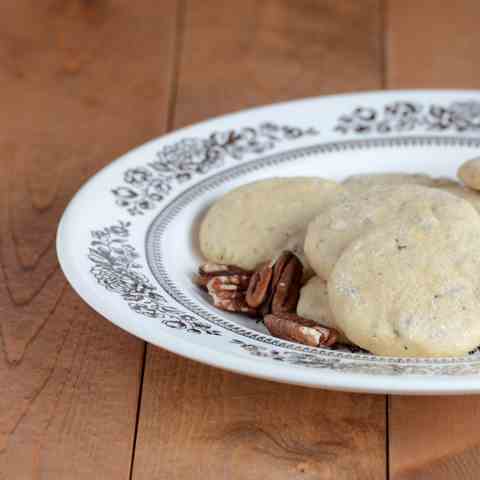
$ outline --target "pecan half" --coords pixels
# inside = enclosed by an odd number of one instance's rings
[[[261,306],[269,296],[269,291],[273,273],[273,267],[270,263],[263,266],[256,270],[251,277],[246,294],[246,300],[248,305],[253,308],[257,308]]]
[[[245,291],[239,288],[239,286],[230,282],[231,277],[223,276],[219,277],[214,277],[208,282],[207,289],[213,300],[214,306],[220,309],[232,312],[242,313],[253,316],[257,314],[256,310],[248,306],[248,305],[245,299]]]
[[[270,313],[295,312],[298,301],[299,294],[302,283],[303,271],[303,266],[298,257],[289,251],[284,251],[277,259],[268,264],[265,264],[255,271],[251,277],[246,297],[247,302],[250,307],[256,308],[264,315]]]
[[[319,325],[312,321],[298,316],[292,313],[282,313],[278,314],[269,314],[264,317],[264,324],[272,335],[276,337],[314,347],[325,346],[329,347],[335,344],[338,334],[336,330]]]
[[[291,252],[285,251],[279,258],[275,264],[274,268],[272,284],[271,313],[276,314],[286,312],[295,312],[302,284],[303,270],[303,266],[298,257]]]

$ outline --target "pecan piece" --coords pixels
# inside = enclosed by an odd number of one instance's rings
[[[251,316],[256,316],[256,310],[249,307],[245,299],[245,287],[234,275],[228,276],[222,275],[211,277],[206,286],[208,292],[213,300],[214,306],[220,309],[232,312],[244,313]]]
[[[206,284],[208,289],[212,288],[216,290],[235,290],[245,292],[248,286],[248,281],[240,276],[235,275],[227,276],[222,275],[220,276],[211,277]]]
[[[336,330],[319,325],[312,321],[298,316],[292,313],[281,313],[277,314],[269,314],[264,317],[264,324],[272,335],[276,337],[314,347],[325,346],[329,347],[335,344],[338,334]]]
[[[229,265],[210,263],[205,263],[199,267],[199,274],[203,276],[208,276],[231,275],[251,275],[252,272],[233,265]]]
[[[248,305],[253,308],[258,308],[263,304],[268,297],[269,293],[269,289],[273,273],[273,268],[271,264],[265,264],[264,266],[256,270],[251,277],[246,294],[246,300]]]
[[[291,259],[291,258],[295,256],[291,251],[283,251],[273,262],[274,269],[272,281],[272,285],[275,286],[277,285],[283,272],[286,266]]]
[[[241,289],[246,289],[248,286],[252,272],[243,269],[232,265],[226,265],[210,263],[206,263],[199,267],[198,275],[194,276],[193,279],[194,283],[203,288],[206,288],[208,283],[212,278],[223,277],[230,277],[230,283],[238,285]]]
[[[212,296],[214,306],[222,310],[237,313],[242,313],[253,317],[257,316],[257,311],[248,306],[243,296],[235,298],[221,298],[214,293]]]
[[[291,252],[285,251],[276,262],[274,268],[272,284],[271,304],[270,309],[273,314],[288,312],[295,312],[302,283],[303,271],[303,266],[298,257]]]

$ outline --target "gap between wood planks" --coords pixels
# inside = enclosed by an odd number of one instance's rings
[[[175,108],[178,92],[178,82],[183,43],[183,32],[185,9],[185,0],[177,0],[175,12],[175,29],[173,47],[172,65],[169,86],[169,99],[167,107],[166,133],[171,132],[174,126]],[[130,466],[129,479],[132,480],[133,476],[137,441],[139,424],[142,406],[142,400],[147,354],[149,346],[147,342],[143,343],[143,351],[138,398],[138,403],[135,422],[135,426],[132,447],[132,452]]]
[[[110,159],[164,130],[166,117],[166,85],[173,29],[168,26],[173,9],[159,8],[154,0],[143,0],[132,6],[128,0],[68,1],[49,0],[45,2],[19,1],[0,3],[0,68],[2,109],[0,121],[2,125],[0,173],[3,183],[0,189],[0,256],[5,279],[0,286],[1,335],[0,349],[3,360],[0,364],[2,391],[0,402],[0,478],[86,478],[92,475],[103,478],[128,479],[142,358],[142,341],[118,329],[88,308],[66,283],[58,268],[54,245],[56,225],[68,201],[81,184]],[[157,61],[163,57],[165,67]]]

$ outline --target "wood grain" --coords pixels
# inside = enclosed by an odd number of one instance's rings
[[[478,479],[480,470],[480,455],[478,423],[480,419],[480,400],[475,396],[460,397],[392,397],[390,401],[390,471],[394,480],[438,480],[457,479],[461,480]]]
[[[480,41],[480,32],[476,21],[480,13],[480,3],[473,1],[463,1],[453,2],[428,0],[422,2],[393,0],[389,2],[387,13],[388,36],[387,49],[387,88],[430,87],[461,88],[480,88],[480,67],[477,60],[477,46]],[[478,479],[480,470],[480,432],[477,427],[480,413],[480,397],[391,397],[389,414],[390,462],[391,477],[395,480],[417,480]]]
[[[146,364],[133,474],[135,480],[173,478],[180,479],[212,478],[219,479],[280,479],[284,478],[325,479],[385,479],[385,398],[381,396],[358,395],[312,390],[250,379],[197,364],[149,346]],[[267,1],[217,2],[187,2],[184,12],[174,126],[183,125],[232,110],[290,98],[354,89],[379,88],[382,84],[381,17],[378,1],[361,2]]]
[[[478,74],[480,69],[477,60],[477,47],[480,35],[477,22],[480,11],[480,4],[474,0],[460,0],[456,2],[428,0],[420,2],[413,0],[387,0],[386,16],[387,33],[386,40],[386,74],[387,88],[479,88]]]
[[[276,384],[223,372],[182,359],[156,348],[149,348],[148,352],[133,478],[158,479],[166,478],[187,479],[199,478],[230,479],[280,479],[285,478],[320,479],[385,479],[384,400],[382,396],[336,393]]]
[[[50,0],[42,2],[20,0],[0,3],[0,261],[0,352],[0,479],[80,479],[84,478],[121,479],[129,476],[144,343],[113,327],[87,308],[67,286],[56,260],[54,242],[58,220],[67,202],[85,179],[125,150],[164,131],[171,83],[176,7],[172,1],[141,0],[133,4],[127,0]]]
[[[195,1],[187,2],[182,52],[180,62],[177,101],[175,107],[175,127],[182,126],[231,111],[278,101],[347,91],[381,88],[383,76],[383,60],[382,9],[380,0],[367,0],[361,3],[350,0],[342,1],[291,0],[243,1],[240,7],[233,1],[210,0],[199,5]]]

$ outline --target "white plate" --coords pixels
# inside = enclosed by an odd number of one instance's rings
[[[266,177],[316,175],[339,180],[350,174],[373,171],[425,172],[434,175],[453,176],[461,161],[478,154],[480,147],[480,91],[420,91],[394,91],[324,97],[279,104],[229,115],[183,129],[148,143],[128,153],[98,173],[77,193],[64,213],[58,230],[57,247],[61,266],[71,284],[85,301],[114,324],[147,341],[181,355],[212,365],[248,375],[307,386],[367,392],[422,393],[468,393],[480,391],[480,355],[476,353],[462,358],[428,359],[389,358],[360,353],[311,348],[270,337],[262,325],[236,315],[223,313],[211,307],[207,299],[191,282],[191,277],[201,260],[195,241],[199,219],[213,200],[240,184]]]

